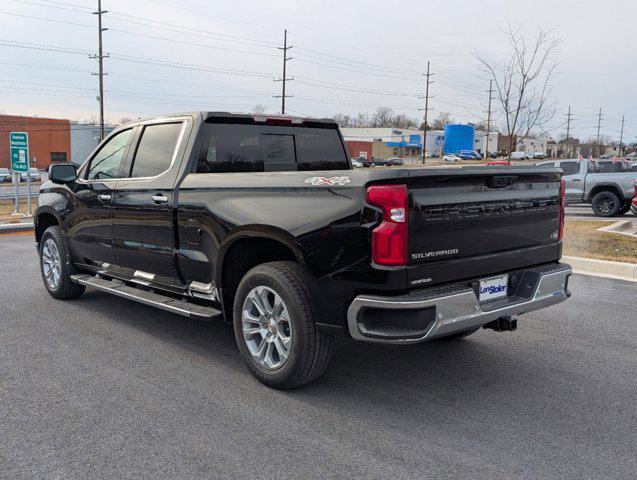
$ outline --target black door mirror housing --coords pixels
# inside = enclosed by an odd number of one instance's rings
[[[62,184],[66,184],[71,183],[77,180],[77,165],[73,163],[67,162],[69,163],[62,163],[54,164],[50,165],[49,170],[49,178],[53,183]]]

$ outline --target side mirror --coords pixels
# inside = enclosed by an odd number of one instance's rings
[[[62,184],[66,184],[74,182],[77,178],[77,166],[73,163],[61,163],[50,165],[49,170],[49,178],[53,183]]]

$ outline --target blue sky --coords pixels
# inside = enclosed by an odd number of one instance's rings
[[[390,106],[397,112],[419,118],[424,88],[423,72],[429,59],[433,73],[431,116],[443,110],[464,123],[485,116],[488,82],[473,54],[477,51],[496,62],[507,52],[502,31],[511,23],[531,36],[539,27],[552,30],[563,39],[559,54],[560,67],[552,89],[559,106],[554,133],[558,137],[569,105],[573,106],[573,134],[583,139],[595,135],[598,109],[602,107],[602,136],[618,140],[621,116],[626,115],[625,141],[637,141],[637,110],[634,19],[637,15],[637,5],[629,1],[469,1],[465,0],[381,2],[367,1],[296,1],[104,0],[105,52],[111,55],[106,61],[106,116],[111,120],[188,110],[250,111],[256,104],[266,105],[268,112],[278,112],[280,85],[272,80],[281,74],[281,46],[285,27],[291,46],[288,74],[296,79],[288,83],[288,112],[310,116],[330,116],[336,113],[370,112],[381,106]],[[6,113],[70,118],[77,120],[97,117],[97,77],[91,75],[98,67],[88,56],[97,49],[96,15],[92,15],[97,0],[0,0],[0,110]]]

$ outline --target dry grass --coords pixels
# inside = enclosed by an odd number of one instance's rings
[[[14,210],[14,198],[10,199],[4,199],[0,200],[0,223],[11,223],[18,222],[24,217],[18,216],[12,216],[11,214]],[[22,197],[19,197],[19,203],[20,209],[19,211],[23,214],[27,212],[27,197],[26,196]],[[38,205],[38,199],[37,195],[32,197],[32,212],[34,212]]]
[[[563,255],[633,263],[637,263],[637,239],[630,236],[607,232],[600,232],[596,230],[610,224],[602,221],[572,220],[566,219],[565,226],[563,248]]]

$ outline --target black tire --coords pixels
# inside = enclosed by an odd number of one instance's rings
[[[451,340],[455,340],[463,338],[468,336],[476,332],[480,329],[480,327],[477,327],[470,329],[459,332],[439,338],[442,340],[448,341]]]
[[[85,290],[84,286],[71,282],[70,275],[77,273],[76,269],[73,267],[66,239],[59,226],[51,226],[43,234],[39,244],[40,269],[44,285],[48,292],[55,298],[64,300],[78,298]],[[57,248],[60,260],[59,282],[52,286],[46,278],[43,257],[43,252],[48,241],[52,241]]]
[[[313,289],[314,281],[308,270],[295,262],[271,262],[254,267],[243,277],[236,291],[233,312],[235,337],[239,350],[252,374],[261,382],[275,389],[293,389],[312,382],[322,375],[326,369],[330,359],[334,335],[319,330],[316,324],[316,309],[313,302]],[[262,286],[268,287],[280,296],[288,310],[292,334],[290,343],[289,355],[280,368],[272,369],[261,365],[249,350],[243,333],[242,310],[248,294],[255,288]]]
[[[622,203],[619,198],[618,195],[611,191],[602,191],[595,195],[592,200],[592,209],[596,216],[605,217],[613,217],[619,213]]]

